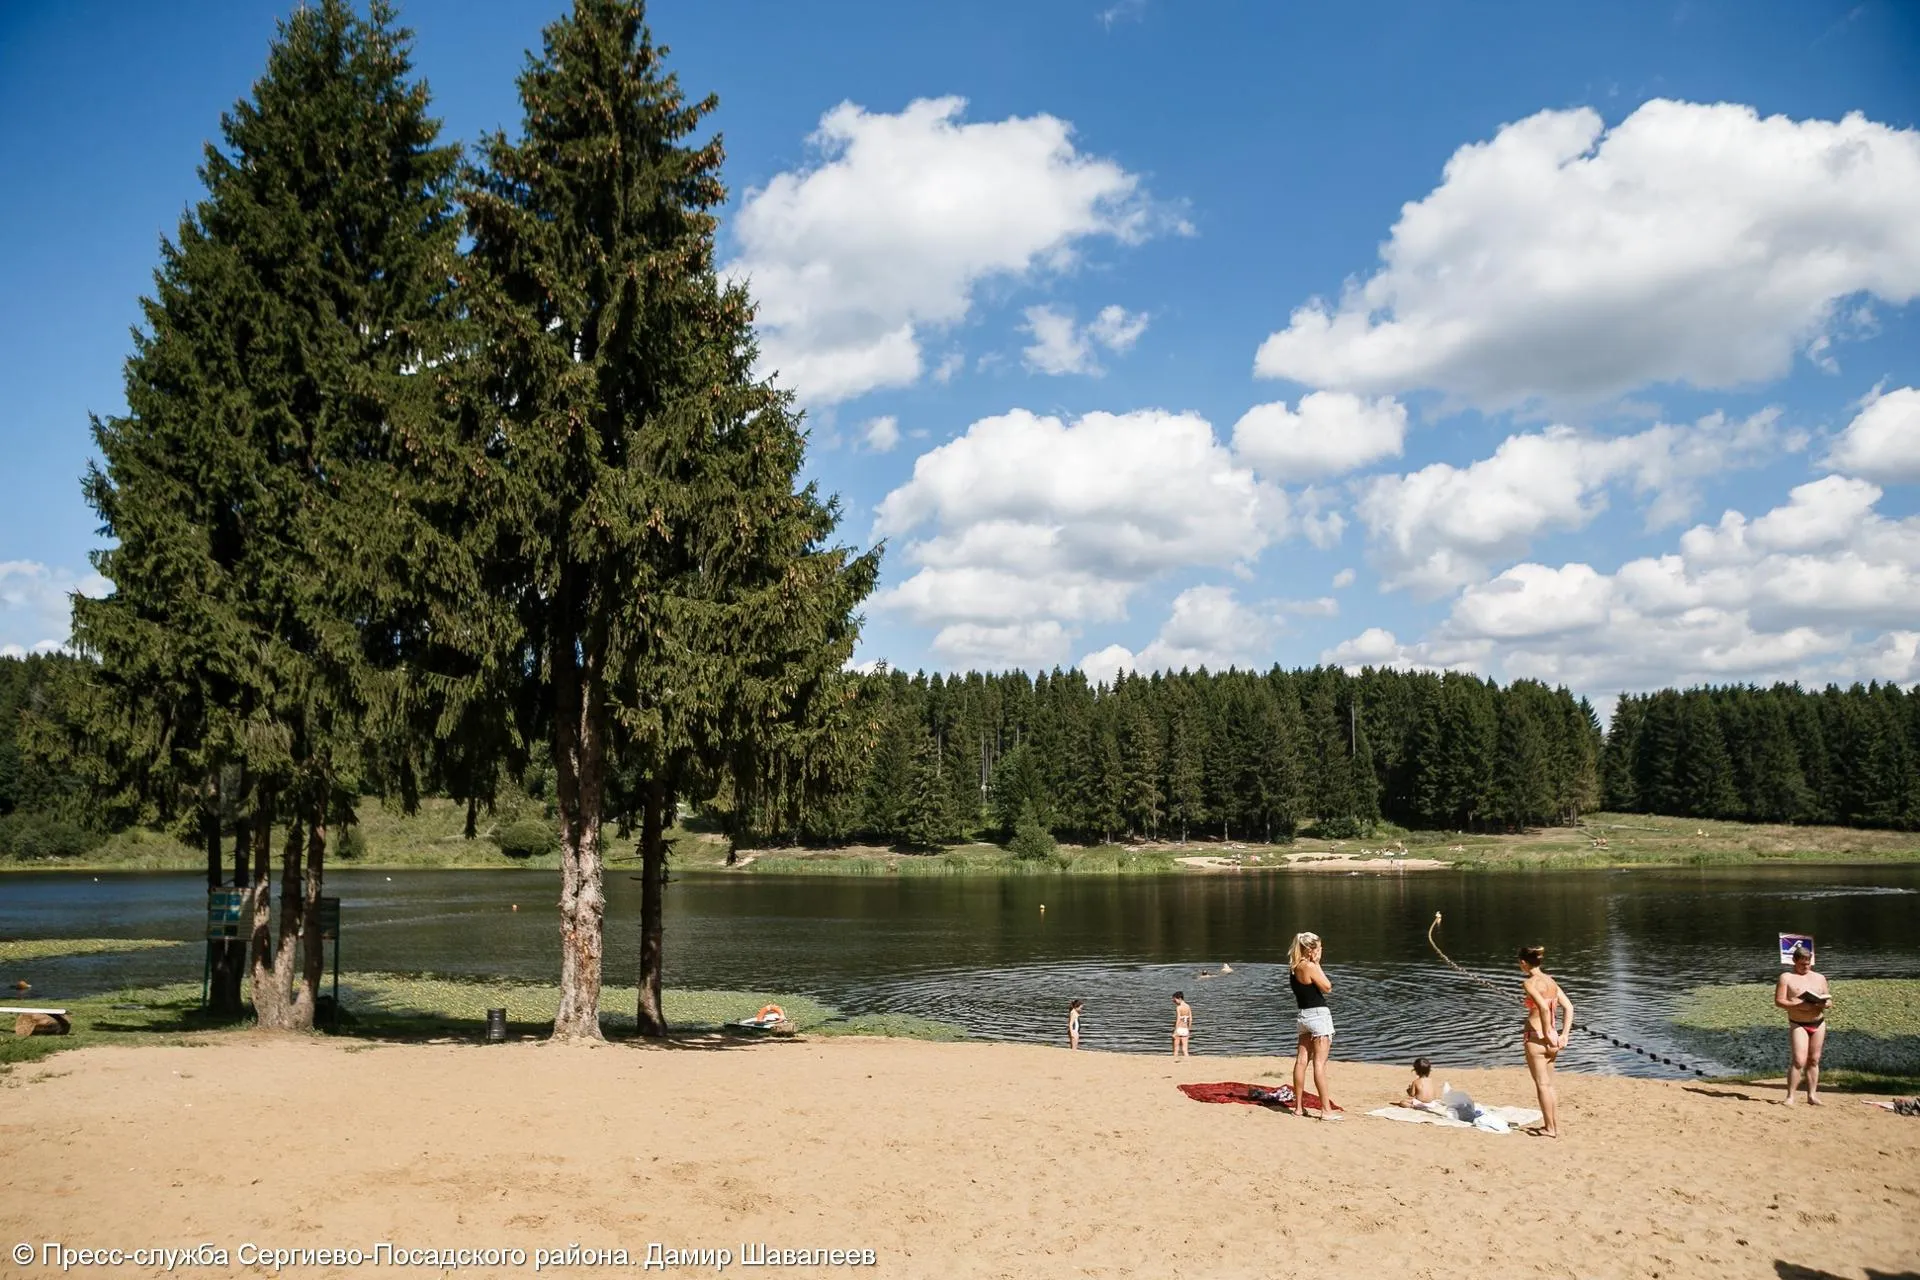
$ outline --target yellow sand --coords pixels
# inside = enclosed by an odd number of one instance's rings
[[[728,1269],[726,1274],[1093,1277],[1849,1277],[1920,1269],[1920,1124],[1836,1094],[1819,1110],[1775,1106],[1776,1090],[1562,1076],[1562,1140],[1390,1123],[1360,1114],[1395,1097],[1405,1076],[1393,1067],[1336,1065],[1335,1093],[1352,1117],[1335,1125],[1184,1098],[1175,1082],[1251,1080],[1288,1064],[1264,1059],[1158,1058],[1022,1046],[850,1040],[675,1048],[360,1044],[253,1034],[200,1047],[84,1050],[19,1068],[0,1082],[0,1259],[20,1240],[94,1248],[196,1243],[331,1247],[626,1248],[637,1266],[652,1241],[674,1248],[872,1248],[874,1268]],[[1523,1071],[1445,1071],[1483,1103],[1533,1105]],[[294,1268],[285,1275],[379,1274],[362,1269]]]

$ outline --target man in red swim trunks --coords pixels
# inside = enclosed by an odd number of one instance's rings
[[[1825,1019],[1831,998],[1826,978],[1812,968],[1813,953],[1805,944],[1795,946],[1790,954],[1792,970],[1781,974],[1777,982],[1774,1003],[1787,1012],[1790,1028],[1791,1054],[1787,1077],[1786,1105],[1792,1105],[1801,1080],[1805,1078],[1807,1102],[1813,1106],[1820,1103],[1817,1093],[1821,1055],[1826,1035]]]

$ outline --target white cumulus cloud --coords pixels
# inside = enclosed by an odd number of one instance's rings
[[[1132,348],[1148,327],[1150,317],[1144,312],[1129,312],[1117,304],[1110,304],[1102,309],[1088,327],[1090,336],[1102,346],[1115,353],[1124,353]]]
[[[1110,681],[1122,671],[1146,672],[1206,668],[1217,671],[1232,666],[1250,668],[1270,661],[1272,640],[1282,620],[1277,604],[1249,605],[1238,600],[1230,587],[1206,585],[1186,589],[1174,599],[1168,617],[1153,640],[1136,655],[1117,643],[1082,658],[1081,667],[1093,679]]]
[[[1148,320],[1146,313],[1130,313],[1115,304],[1104,308],[1092,323],[1080,327],[1071,313],[1046,305],[1026,308],[1023,330],[1035,340],[1023,350],[1023,363],[1032,371],[1050,375],[1084,374],[1098,376],[1104,372],[1097,358],[1096,345],[1118,354],[1130,349],[1147,328]]]
[[[1812,684],[1870,678],[1910,683],[1920,679],[1920,516],[1895,519],[1878,513],[1881,489],[1857,478],[1829,476],[1795,487],[1783,503],[1752,519],[1735,510],[1683,533],[1674,552],[1631,560],[1609,574],[1585,563],[1516,565],[1462,589],[1447,617],[1426,639],[1407,645],[1384,633],[1366,633],[1329,652],[1329,660],[1465,665],[1488,674],[1561,682],[1593,695],[1664,685],[1790,680]]]
[[[875,417],[867,425],[863,433],[863,442],[871,452],[889,452],[899,444],[900,432],[897,418],[891,415]]]
[[[1593,109],[1549,110],[1501,128],[1492,140],[1461,147],[1448,162],[1439,188],[1401,210],[1377,271],[1336,303],[1309,301],[1260,346],[1256,373],[1365,394],[1435,388],[1491,409],[1545,401],[1604,398],[1658,382],[1729,388],[1787,374],[1798,349],[1831,365],[1832,344],[1859,310],[1847,303],[1862,294],[1903,305],[1920,293],[1920,131],[1892,128],[1854,113],[1838,121],[1762,117],[1749,106],[1654,100],[1609,129]]]
[[[1561,425],[1507,438],[1491,456],[1461,467],[1439,462],[1409,474],[1372,477],[1361,485],[1356,505],[1386,586],[1434,596],[1485,576],[1493,562],[1518,558],[1538,534],[1582,528],[1605,508],[1609,486],[1623,485],[1648,501],[1647,523],[1654,528],[1684,516],[1698,500],[1697,482],[1731,468],[1756,465],[1775,455],[1785,444],[1772,410],[1736,422],[1715,414],[1689,426],[1659,424],[1632,435],[1599,438]]]
[[[0,655],[20,657],[33,652],[50,652],[63,648],[71,636],[71,594],[75,592],[97,598],[110,593],[112,585],[95,572],[76,573],[28,560],[0,561]]]
[[[1843,472],[1885,484],[1920,484],[1920,389],[1905,387],[1872,398],[1836,440],[1827,460],[1829,465]]]
[[[939,628],[933,648],[947,657],[965,653],[988,665],[1022,665],[1087,621],[1118,619],[1137,587],[1165,572],[1192,566],[1228,566],[1251,560],[1288,529],[1288,503],[1282,491],[1260,480],[1219,443],[1209,423],[1195,415],[1148,410],[1124,414],[1093,413],[1071,422],[1017,410],[973,423],[965,434],[917,458],[912,477],[881,501],[874,533],[905,544],[895,555],[914,571],[876,596],[875,607],[897,611],[918,624]]]
[[[1317,478],[1344,473],[1402,453],[1407,419],[1405,407],[1392,397],[1368,399],[1342,392],[1312,392],[1301,398],[1297,409],[1290,409],[1284,401],[1254,406],[1243,415],[1233,428],[1233,447],[1239,455],[1269,477],[1282,480]]]
[[[826,113],[812,139],[814,162],[747,193],[731,228],[741,250],[726,272],[748,282],[757,304],[763,364],[810,404],[822,405],[917,380],[923,369],[922,337],[966,319],[981,281],[1069,270],[1085,241],[1098,237],[1129,244],[1186,225],[1152,204],[1139,177],[1114,161],[1078,151],[1069,123],[1047,114],[988,122],[963,122],[964,98],[916,99],[898,114],[876,113],[846,102]]]

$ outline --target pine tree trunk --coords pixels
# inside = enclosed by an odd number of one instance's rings
[[[553,1031],[554,1039],[600,1041],[599,1007],[602,978],[604,898],[600,843],[604,780],[604,745],[600,683],[597,670],[598,652],[590,648],[584,663],[576,658],[571,637],[554,645],[556,698],[554,753],[557,792],[563,821],[561,917],[561,994]]]
[[[668,1031],[662,999],[664,887],[666,874],[665,809],[667,797],[660,781],[650,780],[643,804],[641,845],[642,869],[641,940],[636,1023],[641,1036],[664,1037]]]
[[[476,839],[477,831],[477,801],[475,797],[468,796],[466,806],[466,814],[464,830],[464,838],[469,841]]]
[[[305,921],[308,915],[302,876],[303,823],[297,816],[290,819],[282,851],[279,944],[272,949],[270,963],[263,967],[257,957],[254,972],[254,997],[257,1024],[264,1029],[285,1030],[311,1029],[311,1004],[302,1009],[293,996],[293,980]]]
[[[327,830],[323,811],[317,805],[309,821],[300,928],[301,950],[300,985],[293,1000],[293,1025],[298,1029],[310,1029],[315,1025],[320,984],[323,971],[323,946],[320,936],[320,917],[317,903],[323,889],[325,844]]]
[[[263,1026],[278,1026],[286,995],[282,988],[277,999],[272,974],[275,959],[271,915],[271,877],[268,867],[273,811],[273,797],[263,790],[258,799],[252,825],[252,860],[255,871],[249,886],[246,915],[250,923],[249,954],[252,1001],[257,1023]]]

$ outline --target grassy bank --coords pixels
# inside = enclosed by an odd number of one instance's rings
[[[1064,874],[1163,874],[1185,870],[1173,852],[1152,848],[1138,849],[1121,846],[1063,847],[1052,858],[1027,860],[1014,857],[998,846],[977,844],[951,848],[936,854],[913,854],[872,847],[800,852],[751,852],[734,869],[753,874],[800,875],[941,877],[952,876],[1031,876]],[[704,865],[690,856],[681,865],[688,870]],[[720,867],[720,860],[705,861],[704,870]]]
[[[1586,816],[1577,828],[1543,828],[1513,835],[1485,836],[1411,832],[1404,840],[1409,851],[1447,858],[1465,869],[1602,869],[1619,867],[1893,863],[1920,862],[1920,833],[1817,826],[1791,826],[1601,813]]]
[[[1833,980],[1834,1001],[1827,1016],[1828,1034],[1823,1055],[1823,1078],[1834,1072],[1837,1085],[1853,1080],[1886,1091],[1912,1092],[1920,1088],[1920,979]],[[1789,1043],[1782,1013],[1773,1006],[1771,983],[1692,988],[1682,999],[1673,1018],[1679,1037],[1692,1049],[1745,1072],[1777,1077],[1784,1068]]]
[[[30,939],[0,940],[0,965],[59,957],[129,952],[184,945],[176,940],[160,939],[89,938],[85,939]]]
[[[1022,862],[996,844],[966,843],[928,854],[868,845],[741,849],[734,867],[726,866],[727,841],[720,835],[676,828],[670,835],[675,869],[755,874],[920,875],[1152,874],[1201,871],[1181,858],[1220,857],[1244,869],[1265,869],[1320,855],[1388,855],[1440,860],[1466,870],[1570,870],[1639,867],[1905,863],[1920,862],[1920,833],[1752,824],[1600,813],[1586,816],[1579,827],[1545,828],[1510,834],[1415,832],[1385,825],[1372,837],[1337,842],[1306,837],[1281,845],[1203,839],[1089,846],[1062,845],[1055,858]],[[481,816],[478,839],[464,838],[465,806],[429,798],[416,815],[404,816],[370,800],[360,805],[357,829],[363,851],[356,857],[331,856],[334,868],[555,868],[557,854],[510,858],[487,836],[510,815]],[[118,834],[80,857],[19,861],[0,850],[0,870],[140,871],[202,869],[205,855],[162,834],[137,830]],[[616,858],[631,855],[631,841],[617,838],[609,827],[609,846]]]
[[[426,1039],[480,1039],[488,1008],[507,1008],[509,1036],[545,1036],[558,1005],[558,988],[524,982],[362,972],[342,975],[340,1026],[315,1033],[368,1042]],[[74,1028],[69,1036],[15,1039],[0,1033],[0,1068],[62,1051],[95,1045],[198,1044],[251,1029],[251,1021],[225,1022],[200,1009],[201,985],[180,983],[135,989],[66,1002]],[[664,994],[665,1013],[675,1037],[720,1035],[726,1024],[754,1015],[764,1004],[779,1003],[803,1034],[816,1036],[865,1035],[935,1040],[965,1039],[965,1033],[953,1025],[906,1015],[850,1015],[804,996],[762,992],[669,989]],[[634,1036],[636,988],[607,987],[602,992],[602,1027],[611,1038]]]

